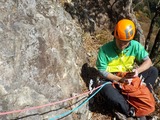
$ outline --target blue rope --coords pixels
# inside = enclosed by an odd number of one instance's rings
[[[96,92],[93,93],[95,94],[93,94],[79,105],[80,106],[76,107],[73,109],[62,114],[61,114],[49,119],[50,120],[56,120],[64,117],[68,115],[74,111],[75,111],[81,107],[86,103],[100,91],[105,85],[110,83],[112,82],[108,82],[104,83]]]

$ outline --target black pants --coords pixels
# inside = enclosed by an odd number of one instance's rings
[[[107,104],[110,105],[111,108],[114,109],[115,109],[124,114],[127,116],[128,116],[129,108],[130,108],[128,103],[125,98],[120,92],[118,89],[113,87],[112,84],[108,84],[104,86],[101,91],[100,91],[102,95],[103,95],[106,100]],[[156,79],[158,76],[158,70],[154,67],[150,67],[149,69],[145,71],[140,74],[141,75],[145,78],[144,81],[146,84],[150,84],[149,83],[154,86],[154,84],[156,80]]]
[[[142,77],[144,78],[144,82],[148,85],[147,86],[150,84],[154,87],[155,82],[158,76],[158,72],[157,68],[152,66],[153,67],[151,67],[147,70],[139,74],[139,78],[142,74]]]

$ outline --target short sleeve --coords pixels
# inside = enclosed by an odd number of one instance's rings
[[[97,58],[96,65],[97,69],[100,70],[106,70],[107,65],[107,61],[106,56],[104,52],[102,47],[100,47]]]
[[[136,54],[137,52],[136,59],[137,60],[140,62],[144,60],[148,57],[149,54],[148,53],[145,49],[144,46],[142,46],[139,42],[136,47],[136,52],[137,50]]]

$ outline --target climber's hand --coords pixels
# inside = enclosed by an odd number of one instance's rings
[[[118,82],[122,83],[126,83],[127,81],[128,80],[124,77],[125,78],[121,78]]]
[[[117,82],[128,84],[130,84],[132,82],[132,78],[128,78],[125,77],[121,79]]]
[[[138,75],[138,71],[135,69],[134,68],[132,72],[128,72],[125,77],[127,78],[131,78],[139,76]]]

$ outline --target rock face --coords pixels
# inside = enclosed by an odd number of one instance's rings
[[[67,98],[71,97],[72,93],[81,93],[83,82],[80,75],[82,65],[86,62],[85,52],[82,45],[81,30],[74,22],[70,16],[60,5],[57,0],[1,0],[0,3],[0,74],[0,112],[16,110],[42,105]],[[71,104],[69,102],[63,103],[53,106],[11,114],[0,116],[1,120],[8,120],[13,119],[22,118],[26,120],[42,120],[50,118],[65,111],[67,111],[64,107]],[[82,109],[78,111],[80,119],[85,120],[87,109],[85,105]],[[67,117],[70,120],[74,119],[73,114]]]

